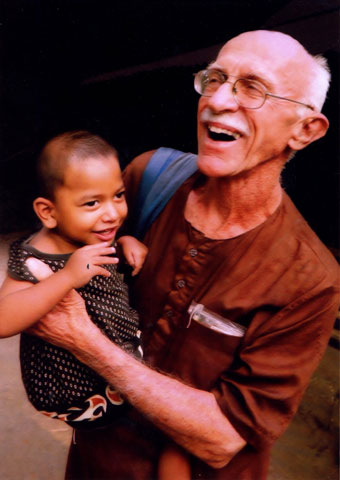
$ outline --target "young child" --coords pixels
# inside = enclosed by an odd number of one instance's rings
[[[122,414],[123,400],[117,392],[101,378],[67,351],[23,332],[55,306],[71,289],[76,288],[85,301],[87,310],[94,323],[112,340],[128,351],[140,358],[141,354],[137,314],[129,305],[127,288],[116,268],[117,259],[112,256],[116,249],[111,246],[127,212],[122,179],[116,151],[101,138],[84,131],[63,133],[46,144],[38,161],[38,172],[41,194],[33,203],[33,207],[42,224],[42,228],[36,233],[11,245],[8,266],[8,274],[0,291],[0,337],[7,337],[21,332],[20,355],[23,382],[29,399],[36,409],[49,416],[61,419],[76,428],[91,428],[106,425]],[[142,265],[148,249],[133,237],[122,237],[119,241],[127,260],[134,269],[132,274],[137,274]],[[40,282],[31,274],[27,265],[32,257],[40,259],[56,273]]]
[[[0,290],[0,337],[7,337],[21,332],[20,355],[23,382],[29,399],[35,408],[46,415],[62,420],[78,430],[103,427],[123,415],[124,402],[120,395],[100,377],[67,351],[23,332],[50,311],[71,289],[76,288],[85,301],[87,310],[94,323],[112,340],[128,351],[140,358],[141,353],[137,314],[129,305],[127,288],[116,268],[117,259],[111,256],[116,250],[111,246],[127,212],[123,184],[116,151],[101,138],[84,131],[76,131],[62,134],[50,140],[44,148],[38,160],[38,172],[41,194],[33,203],[33,207],[42,224],[42,228],[36,233],[12,243],[8,264],[8,274]],[[185,455],[174,445],[165,448],[160,457],[158,476],[159,480],[173,480],[175,472],[177,480],[191,480],[190,467]],[[133,267],[132,276],[141,270],[148,249],[133,237],[125,236],[118,240],[127,261]],[[31,259],[38,259],[46,265],[47,272],[43,272],[44,280],[38,281],[29,269]]]

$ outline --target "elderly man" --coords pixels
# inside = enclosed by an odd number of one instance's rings
[[[320,111],[328,89],[329,75],[323,58],[314,58],[294,39],[279,32],[255,31],[241,34],[224,45],[215,61],[195,78],[196,89],[201,95],[198,108],[198,170],[181,185],[145,234],[144,241],[149,248],[149,256],[134,286],[134,299],[141,316],[145,347],[145,365],[132,358],[104,337],[89,319],[74,293],[40,325],[39,334],[68,349],[103,376],[121,392],[134,408],[125,420],[108,428],[89,432],[77,432],[70,451],[67,478],[151,480],[156,477],[156,465],[164,444],[172,440],[186,452],[191,464],[191,477],[195,479],[261,480],[266,478],[270,448],[292,418],[308,382],[326,347],[339,303],[338,265],[308,226],[280,186],[280,174],[285,164],[295,151],[302,149],[327,133],[328,121]],[[136,158],[125,171],[128,203],[133,211],[143,172],[153,151]],[[203,326],[192,313],[196,311],[194,302],[199,303]]]

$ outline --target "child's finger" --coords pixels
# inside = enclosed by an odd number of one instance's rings
[[[113,264],[117,264],[119,261],[120,260],[116,257],[111,257],[105,256],[99,255],[101,256],[96,256],[91,259],[89,259],[89,263],[94,265]]]
[[[97,248],[90,249],[92,250],[86,253],[88,254],[101,255],[111,255],[114,253],[116,253],[116,251],[115,247],[103,247],[93,246]]]
[[[101,242],[99,243],[92,244],[90,245],[85,245],[84,247],[80,247],[84,250],[90,250],[100,248],[114,248],[110,242]]]
[[[142,267],[137,267],[131,272],[131,276],[134,276],[138,274],[141,268]]]
[[[128,256],[127,255],[127,260],[129,264],[132,268],[136,268],[137,266],[136,256],[135,256],[134,252],[130,252]]]
[[[100,265],[93,265],[92,268],[95,275],[100,275],[106,277],[110,277],[111,275],[111,274],[108,270],[104,268],[99,266]],[[91,270],[91,267],[90,268]]]
[[[143,262],[139,256],[134,255],[134,264],[133,266],[134,268],[131,274],[133,276],[137,275],[140,271],[143,265]]]

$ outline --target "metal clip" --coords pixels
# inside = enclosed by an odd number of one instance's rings
[[[199,315],[202,311],[203,309],[203,305],[201,304],[199,304],[194,301],[192,301],[192,302],[188,309],[189,316],[189,320],[187,325],[186,328],[189,328],[191,324],[192,320],[195,315]]]
[[[246,331],[245,327],[212,311],[208,309],[202,304],[198,304],[193,300],[188,309],[189,316],[189,320],[186,328],[190,327],[192,320],[193,320],[205,327],[223,334],[230,335],[238,337],[243,337]]]

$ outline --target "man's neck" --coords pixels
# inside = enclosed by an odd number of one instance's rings
[[[216,239],[228,239],[241,235],[263,223],[272,215],[281,203],[282,195],[282,189],[280,183],[280,175],[282,166],[267,163],[240,175],[220,178],[207,178],[204,184],[190,192],[185,209],[185,218],[191,225],[203,233],[209,238]]]

